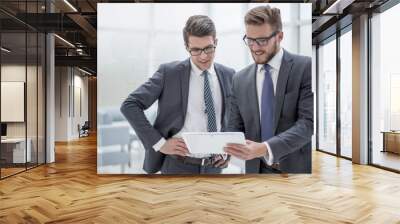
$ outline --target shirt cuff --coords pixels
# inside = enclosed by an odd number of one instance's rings
[[[273,158],[274,158],[272,153],[272,149],[271,151],[269,144],[266,142],[263,143],[266,145],[268,153],[264,157],[266,164],[270,166],[273,164]]]
[[[154,146],[153,144],[153,148],[157,153],[165,143],[166,142],[165,138],[161,138]]]

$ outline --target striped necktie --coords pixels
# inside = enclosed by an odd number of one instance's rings
[[[202,74],[204,77],[204,92],[205,112],[207,115],[207,128],[208,132],[217,132],[216,117],[213,98],[212,93],[210,86],[209,79],[209,74],[206,69]]]

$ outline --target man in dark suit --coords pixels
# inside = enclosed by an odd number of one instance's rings
[[[282,25],[279,9],[266,6],[261,6],[252,9],[246,14],[245,19],[246,34],[243,38],[251,53],[255,63],[248,66],[234,75],[232,87],[232,105],[228,127],[227,131],[243,131],[247,140],[246,145],[234,144],[228,144],[225,150],[228,154],[235,156],[246,161],[246,173],[311,173],[311,139],[313,132],[313,96],[311,84],[311,58],[292,54],[281,48],[280,44],[283,38]]]
[[[226,155],[196,154],[190,154],[184,142],[181,138],[181,132],[209,132],[224,131],[227,121],[228,107],[230,103],[228,99],[232,78],[235,70],[214,62],[215,51],[217,43],[215,26],[211,19],[206,16],[192,16],[188,20],[183,30],[183,34],[186,48],[191,57],[186,60],[162,64],[154,75],[147,82],[131,93],[121,106],[121,111],[134,129],[145,147],[145,153],[144,170],[149,173],[155,173],[159,171],[164,174],[210,174],[221,173],[222,169],[227,167],[230,157]],[[154,125],[150,125],[143,112],[152,105],[158,99],[158,111]]]

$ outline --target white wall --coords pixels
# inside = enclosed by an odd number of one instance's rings
[[[1,122],[24,122],[24,99],[25,99],[24,95],[25,91],[24,88],[25,82],[5,82],[1,81],[1,108],[5,108],[1,110]]]
[[[27,88],[27,106],[32,108],[27,109],[27,121],[17,122],[8,122],[7,133],[8,137],[24,137],[26,131],[24,126],[28,125],[28,137],[34,131],[36,134],[36,123],[37,119],[36,110],[37,105],[36,102],[36,88]],[[28,82],[31,87],[36,85],[36,81],[33,80],[32,75],[36,75],[36,67],[32,66],[28,66],[16,64],[1,65],[1,82],[24,82],[26,85],[26,74],[28,77]],[[1,108],[1,110],[10,110],[10,108]],[[21,110],[26,110],[23,106]],[[3,98],[8,96],[2,96]],[[35,102],[32,104],[30,103]]]
[[[74,138],[78,137],[79,133],[77,128],[78,124],[83,125],[85,121],[88,121],[88,77],[86,76],[84,77],[79,74],[83,74],[82,73],[76,74],[77,70],[75,70],[74,81],[73,86],[74,84],[74,93],[75,95],[73,96],[74,102],[74,108],[72,108],[72,113],[71,128],[72,126],[71,134]]]
[[[19,114],[20,121],[16,122],[6,122],[7,126],[7,137],[12,138],[24,138],[25,136],[29,139],[32,158],[36,158],[32,161],[35,162],[37,157],[40,163],[44,163],[45,155],[45,143],[44,138],[45,132],[44,128],[45,124],[44,108],[45,104],[44,102],[45,98],[44,93],[44,74],[40,65],[36,66],[14,63],[12,64],[3,64],[1,67],[1,75],[2,87],[3,87],[4,82],[22,82],[26,85],[18,90],[18,94],[22,94],[18,102],[15,100],[9,103],[19,104],[19,107],[15,107],[5,106],[3,101],[1,106],[2,113],[12,113]],[[4,87],[2,90],[2,99],[7,98],[13,99],[6,94],[13,94],[10,92],[5,92]],[[26,96],[24,94],[26,90]],[[25,112],[26,114],[26,120],[25,117]]]
[[[84,122],[88,120],[88,78],[81,72],[75,68],[69,67],[56,67],[55,96],[55,121],[56,125],[55,132],[55,141],[67,141],[79,138],[78,137],[78,124],[83,125]],[[80,105],[82,111],[80,112]]]
[[[68,71],[68,67],[56,67],[55,70],[55,141],[67,141],[68,137],[67,133],[68,133],[67,127],[68,109],[68,98],[69,100],[68,91],[69,80]]]
[[[28,65],[28,69],[25,65],[12,64],[8,64],[6,65],[2,65],[1,68],[1,81],[4,82],[22,82],[26,83],[26,69],[30,70],[33,68],[29,66]],[[25,136],[25,123],[24,121],[22,122],[8,122],[8,136],[18,137],[22,137]],[[2,115],[5,111],[3,110],[10,110],[10,108],[1,108],[2,112]],[[22,109],[24,114],[24,106]],[[8,96],[2,96],[2,98],[6,97]]]

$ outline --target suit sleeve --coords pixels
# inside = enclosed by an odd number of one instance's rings
[[[243,132],[244,130],[244,124],[237,102],[237,96],[238,92],[237,87],[237,78],[236,74],[233,78],[231,91],[230,100],[231,105],[230,106],[230,110],[228,120],[227,130],[226,131],[236,132],[237,131]]]
[[[311,60],[307,60],[303,73],[300,88],[297,111],[297,120],[293,126],[287,130],[273,137],[267,141],[272,151],[274,158],[274,162],[278,162],[286,156],[294,151],[299,150],[305,145],[310,142],[313,132],[313,115],[314,111],[313,106],[313,95],[311,83]]]
[[[152,126],[144,114],[144,110],[148,109],[160,96],[162,93],[164,85],[164,72],[163,66],[160,66],[156,73],[146,82],[128,96],[126,100],[122,104],[120,110],[135,131],[141,141],[146,148],[152,147],[155,144],[162,138],[161,134]]]

